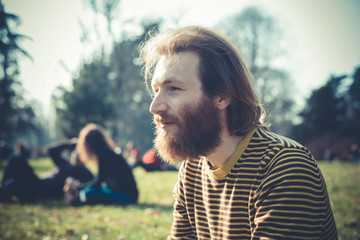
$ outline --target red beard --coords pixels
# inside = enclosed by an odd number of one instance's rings
[[[219,110],[214,105],[210,97],[203,96],[197,106],[184,106],[179,114],[179,115],[183,117],[182,119],[176,117],[176,116],[165,113],[159,116],[155,116],[153,120],[157,123],[156,130],[157,135],[155,141],[155,148],[163,160],[172,163],[176,163],[184,160],[200,158],[202,156],[206,156],[215,150],[216,147],[220,145],[221,141],[222,124]],[[166,130],[160,128],[158,125],[162,123],[169,123],[173,124],[172,129]]]

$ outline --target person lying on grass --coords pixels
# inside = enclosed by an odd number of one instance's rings
[[[17,142],[15,149],[15,153],[10,156],[4,171],[0,189],[0,202],[11,202],[18,201],[22,203],[27,203],[44,199],[62,199],[64,196],[63,189],[66,177],[71,177],[80,181],[89,181],[93,179],[92,173],[84,165],[77,155],[73,151],[75,149],[77,140],[74,139],[54,143],[48,146],[48,154],[56,167],[47,173],[41,176],[36,175],[33,168],[28,164],[28,154],[26,154],[25,147],[21,142]],[[64,151],[71,151],[73,152],[71,159],[66,158],[66,154],[63,154]]]

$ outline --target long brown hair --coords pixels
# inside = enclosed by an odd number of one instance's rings
[[[111,138],[107,135],[103,127],[97,124],[90,123],[80,130],[78,141],[77,144],[76,151],[79,155],[82,162],[86,162],[90,160],[97,160],[98,155],[101,150],[105,149],[109,149],[114,150],[115,144]]]
[[[203,27],[195,26],[190,26],[168,31],[162,34],[152,36],[151,31],[149,34],[150,38],[140,46],[140,56],[143,62],[143,72],[148,88],[156,65],[162,55],[171,55],[186,51],[190,51],[195,53],[199,56],[200,60],[198,72],[202,85],[204,93],[211,97],[224,95],[231,97],[231,102],[227,110],[227,119],[229,131],[235,135],[245,135],[252,127],[257,126],[267,128],[268,126],[265,122],[266,115],[265,111],[256,94],[252,75],[247,67],[239,50],[226,38],[215,31]]]

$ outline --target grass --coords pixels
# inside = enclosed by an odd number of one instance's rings
[[[320,167],[323,173],[326,182],[335,219],[340,239],[347,240],[360,240],[360,164],[329,163],[320,163]]]
[[[134,173],[137,181],[140,194],[138,205],[124,207],[120,206],[84,206],[76,208],[69,206],[63,201],[42,201],[35,204],[19,205],[21,204],[0,204],[0,239],[41,239],[45,240],[56,239],[127,239],[166,239],[172,222],[172,208],[173,202],[172,193],[172,189],[177,179],[177,172],[164,172],[146,173],[140,168],[135,168]],[[31,160],[30,164],[36,169],[36,173],[41,174],[53,167],[52,163],[46,158],[43,159]],[[2,171],[0,171],[0,178],[2,178]]]
[[[134,172],[140,193],[138,205],[124,207],[118,206],[84,206],[76,208],[69,206],[63,201],[43,201],[33,204],[22,205],[18,204],[0,204],[0,239],[40,239],[44,240],[57,239],[78,239],[85,240],[92,239],[165,239],[169,233],[172,220],[172,207],[173,203],[172,190],[177,178],[177,172],[160,172],[146,173],[140,168],[136,168]],[[345,240],[360,239],[360,164],[347,164],[320,162],[320,166],[326,180],[340,239]],[[52,163],[46,158],[29,161],[39,174],[53,168]],[[1,162],[0,169],[2,169],[5,163]],[[2,176],[2,170],[0,170],[0,179]]]

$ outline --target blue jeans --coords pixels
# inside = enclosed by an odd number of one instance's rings
[[[116,204],[125,205],[132,204],[133,202],[130,198],[130,197],[123,193],[112,191],[110,188],[106,187],[102,187],[98,189],[94,188],[95,187],[88,186],[81,190],[80,189],[79,196],[80,204]]]

